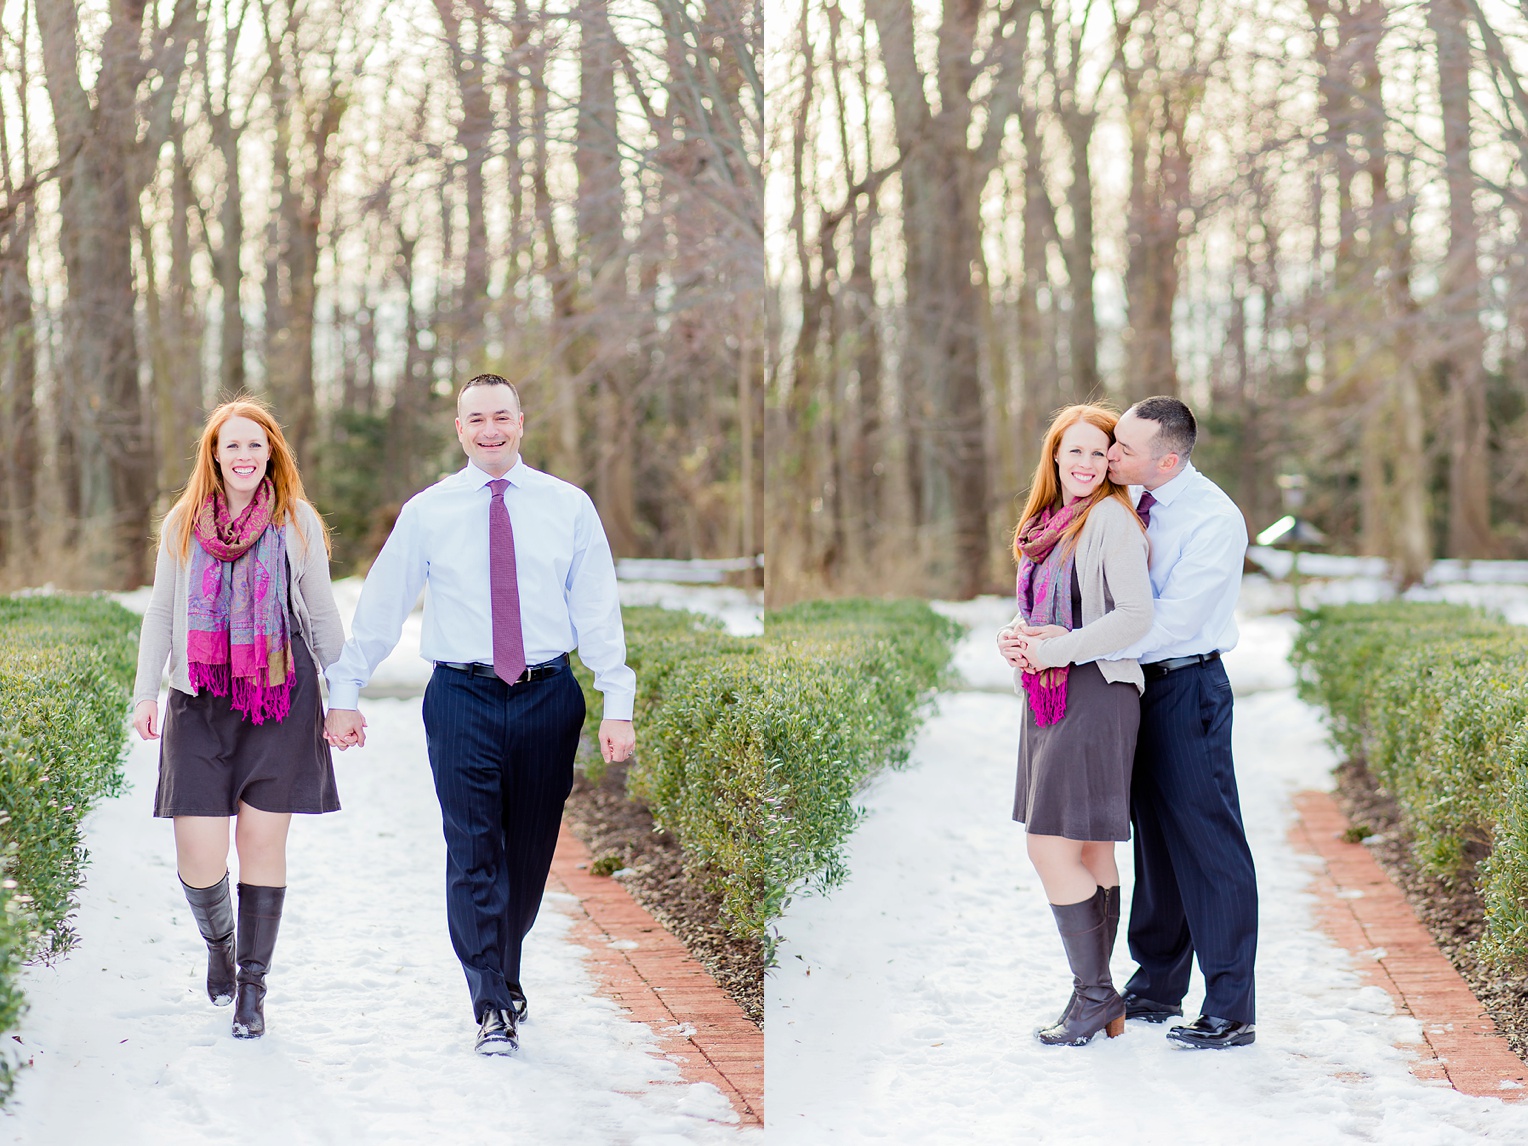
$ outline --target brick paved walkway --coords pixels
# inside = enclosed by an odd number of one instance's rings
[[[1448,1084],[1465,1094],[1519,1101],[1528,1096],[1528,1068],[1512,1051],[1470,989],[1439,950],[1401,893],[1362,844],[1345,842],[1349,823],[1329,793],[1308,791],[1295,795],[1296,820],[1289,833],[1295,846],[1318,856],[1325,864],[1313,887],[1321,899],[1319,920],[1337,942],[1360,957],[1357,962],[1367,980],[1388,990],[1399,1011],[1413,1016],[1421,1023],[1425,1044],[1411,1070],[1420,1079]]]
[[[677,1063],[689,1082],[712,1082],[728,1099],[744,1125],[763,1126],[763,1035],[682,945],[633,899],[618,880],[589,873],[589,851],[563,824],[548,884],[577,897],[581,910],[574,913],[573,940],[589,949],[591,968],[608,995],[628,1011],[633,1021],[647,1024],[658,1037],[664,1055]]]

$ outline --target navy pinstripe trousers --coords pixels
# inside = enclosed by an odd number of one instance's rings
[[[1192,962],[1196,955],[1207,986],[1201,1013],[1243,1023],[1255,1020],[1254,969],[1257,940],[1257,892],[1254,867],[1242,822],[1231,748],[1233,695],[1223,664],[1217,660],[1179,669],[1146,682],[1133,771],[1131,807],[1136,880],[1128,931],[1129,950],[1139,967],[1125,989],[1160,1003],[1179,1004],[1188,989]]]
[[[506,1010],[511,1006],[509,988],[520,989],[521,943],[535,921],[556,844],[562,810],[572,786],[574,756],[585,713],[583,693],[568,667],[545,679],[508,686],[498,679],[437,667],[426,690],[423,708],[429,758],[441,809],[447,852],[447,915],[452,944],[465,972],[477,1022],[491,1008]]]

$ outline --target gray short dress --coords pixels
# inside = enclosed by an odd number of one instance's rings
[[[1024,823],[1029,833],[1086,841],[1121,841],[1130,839],[1129,803],[1130,783],[1140,715],[1140,694],[1133,684],[1107,682],[1095,662],[1069,667],[1065,716],[1058,722],[1041,729],[1027,701],[1024,705],[1013,820]],[[1072,586],[1072,616],[1081,617],[1081,584],[1074,568]]]
[[[241,801],[256,809],[276,813],[323,813],[340,810],[330,748],[323,736],[323,713],[316,665],[290,612],[288,619],[295,665],[290,708],[285,719],[256,725],[232,709],[232,697],[214,695],[205,687],[195,696],[170,688],[161,742],[159,781],[153,815],[235,817]]]

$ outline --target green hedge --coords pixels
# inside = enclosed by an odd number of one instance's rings
[[[14,1031],[24,1006],[17,980],[21,963],[33,958],[51,959],[71,948],[76,940],[70,922],[86,856],[79,823],[97,799],[117,793],[123,778],[120,765],[126,730],[124,717],[135,664],[139,619],[112,601],[98,597],[0,598],[0,842],[4,871],[0,918],[0,1031]],[[0,1102],[12,1090],[14,1061],[0,1054]]]
[[[959,627],[920,602],[839,601],[809,603],[769,613],[764,638],[729,638],[716,623],[687,613],[648,608],[624,609],[630,663],[638,675],[637,751],[627,788],[682,845],[688,868],[721,892],[725,922],[735,934],[764,936],[793,888],[805,879],[827,888],[845,878],[841,847],[861,814],[853,799],[866,780],[881,768],[905,761],[924,699],[941,683]],[[581,670],[593,726],[600,710],[588,673]]]
[[[1488,928],[1478,951],[1486,960],[1507,971],[1528,969],[1528,631],[1463,606],[1390,602],[1384,605],[1327,607],[1304,615],[1293,653],[1302,697],[1324,708],[1334,742],[1351,757],[1362,759],[1376,779],[1396,799],[1421,867],[1437,875],[1452,879],[1476,864]]]

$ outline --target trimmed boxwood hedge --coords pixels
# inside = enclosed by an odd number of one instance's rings
[[[1293,653],[1301,697],[1324,708],[1334,743],[1352,758],[1360,758],[1398,804],[1420,865],[1437,876],[1454,878],[1475,865],[1486,916],[1486,932],[1477,950],[1485,960],[1508,972],[1528,970],[1528,630],[1463,606],[1398,602],[1379,605],[1325,607],[1304,615]]]
[[[0,892],[0,1032],[14,1030],[24,1007],[17,980],[21,964],[32,959],[49,960],[71,949],[76,939],[70,923],[86,857],[79,824],[96,800],[117,793],[122,781],[121,759],[126,733],[125,713],[135,663],[139,618],[109,599],[77,597],[0,598],[0,861],[4,871]],[[14,1080],[14,1058],[0,1054],[0,1102],[10,1093]]]
[[[688,870],[721,893],[724,922],[734,934],[767,937],[768,923],[780,914],[792,889],[804,880],[825,889],[845,878],[841,847],[861,814],[854,795],[877,770],[905,762],[924,699],[941,684],[959,628],[922,602],[850,600],[808,603],[768,613],[764,638],[728,637],[716,622],[691,614],[643,607],[624,610],[630,663],[638,675],[638,751],[628,775],[628,791],[680,842]],[[601,709],[588,672],[579,669],[590,705],[590,733]]]

